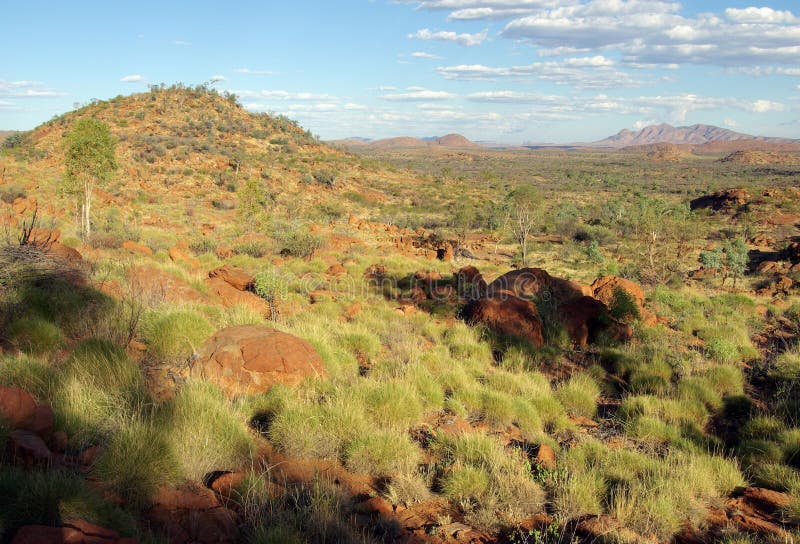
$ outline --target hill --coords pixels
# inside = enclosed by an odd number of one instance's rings
[[[753,150],[739,150],[719,160],[720,162],[736,164],[751,165],[759,165],[776,164],[787,165],[800,164],[800,155],[788,153],[783,153]]]
[[[663,143],[700,145],[715,142],[731,142],[744,140],[764,142],[783,143],[793,141],[788,139],[759,137],[749,135],[710,125],[698,124],[690,126],[675,127],[668,124],[650,125],[638,131],[624,129],[615,135],[586,145],[593,147],[609,147],[618,148]]]

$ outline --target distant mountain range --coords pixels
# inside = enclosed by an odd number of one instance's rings
[[[440,137],[415,138],[411,137],[398,137],[376,140],[372,140],[365,138],[355,137],[332,142],[350,148],[393,149],[424,148],[440,147],[451,148],[466,148],[479,147],[479,145],[459,134],[450,134]]]
[[[702,145],[714,142],[731,142],[743,140],[776,143],[788,143],[796,141],[784,138],[773,138],[754,136],[710,125],[699,124],[677,127],[665,123],[649,126],[637,131],[633,131],[625,129],[614,135],[602,140],[583,145],[591,147],[606,147],[619,148],[663,143],[674,144]]]

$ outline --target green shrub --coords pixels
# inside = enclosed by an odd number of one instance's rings
[[[142,334],[148,347],[148,353],[159,360],[174,362],[188,359],[214,331],[207,319],[192,310],[182,310],[162,309],[160,310],[153,310],[145,314],[142,320],[141,327]]]
[[[394,432],[376,431],[371,431],[347,445],[344,451],[345,464],[349,470],[357,473],[368,474],[378,477],[392,477],[399,474],[409,473],[416,468],[421,459],[421,453],[415,444],[409,439],[407,435]]]
[[[244,415],[237,410],[217,387],[209,383],[191,382],[179,390],[177,395],[165,406],[160,414],[161,424],[166,432],[170,447],[183,476],[195,480],[199,480],[212,471],[239,469],[250,461],[253,448],[253,444]]]
[[[136,507],[148,506],[159,487],[175,481],[179,471],[163,429],[150,420],[131,420],[120,426],[103,446],[102,453],[93,469],[92,473],[105,484]]]
[[[12,534],[16,528],[26,525],[60,526],[66,522],[82,519],[117,531],[126,536],[135,536],[137,531],[136,522],[132,515],[111,502],[89,486],[83,476],[65,470],[28,471],[6,465],[0,467],[0,529],[7,535]]]
[[[10,343],[16,348],[26,353],[34,355],[41,355],[51,353],[63,345],[64,337],[59,327],[47,320],[35,317],[22,318],[12,322],[7,329],[7,336]]]
[[[597,410],[597,400],[600,394],[600,390],[596,382],[588,374],[576,374],[570,378],[567,382],[562,383],[556,390],[555,395],[571,415],[582,416],[590,418],[595,417]]]
[[[452,468],[443,478],[441,484],[442,493],[451,500],[460,501],[469,500],[482,501],[489,494],[490,480],[490,476],[487,470],[481,467],[471,466],[458,466]]]
[[[323,241],[321,237],[311,232],[307,226],[287,224],[275,228],[273,234],[281,249],[281,253],[301,258],[310,258],[316,251],[322,247]]]
[[[620,286],[614,289],[609,307],[610,314],[617,319],[627,322],[631,322],[641,318],[637,303],[633,296],[627,291]]]

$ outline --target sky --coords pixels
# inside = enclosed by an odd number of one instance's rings
[[[479,142],[526,143],[594,141],[620,131],[664,122],[676,125],[711,124],[754,135],[800,138],[800,6],[796,0],[717,0],[673,2],[658,0],[357,0],[168,1],[64,2],[28,0],[5,3],[2,9],[6,23],[0,35],[0,130],[26,130],[91,100],[146,91],[153,84],[213,82],[215,88],[235,93],[246,108],[254,111],[286,114],[324,139],[440,136],[454,131]]]

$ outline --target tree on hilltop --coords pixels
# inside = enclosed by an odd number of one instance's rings
[[[84,118],[76,121],[65,137],[65,175],[63,188],[66,192],[76,195],[81,203],[80,216],[81,230],[85,240],[91,236],[91,199],[93,190],[96,185],[105,185],[117,168],[115,153],[116,141],[107,125],[101,121],[93,118]]]

